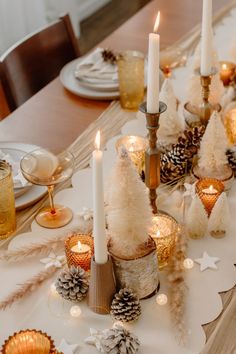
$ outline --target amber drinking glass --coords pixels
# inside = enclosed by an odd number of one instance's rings
[[[15,203],[14,195],[13,182],[12,176],[11,167],[6,161],[0,160],[0,239],[5,239],[16,230],[16,226]]]
[[[41,209],[36,216],[36,220],[38,224],[46,228],[56,228],[61,227],[67,224],[71,221],[73,214],[69,208],[62,205],[54,205],[53,194],[54,186],[67,180],[72,176],[74,167],[74,158],[72,154],[66,151],[56,155],[49,151],[44,149],[38,149],[22,157],[21,164],[20,164],[22,173],[27,180],[33,184],[47,186],[48,190],[50,205]]]
[[[126,51],[121,53],[117,60],[118,70],[119,85],[120,95],[120,101],[122,108],[133,110],[138,110],[139,106],[143,100],[144,94],[144,57],[143,53],[136,51]]]

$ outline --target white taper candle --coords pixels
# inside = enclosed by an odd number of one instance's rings
[[[93,152],[93,207],[94,213],[93,228],[94,246],[94,250],[95,262],[99,264],[105,264],[108,258],[107,253],[107,243],[105,227],[105,219],[104,202],[103,179],[103,154],[100,148],[100,131],[98,131],[96,136],[95,143],[95,148],[96,148]]]
[[[202,22],[201,44],[201,66],[200,71],[202,76],[207,76],[211,74],[212,64],[212,0],[203,0]]]
[[[154,33],[150,33],[149,36],[148,62],[148,66],[147,87],[147,113],[159,113],[159,62],[160,40],[160,36],[156,32],[158,28],[160,19],[160,11],[158,13],[154,27]]]

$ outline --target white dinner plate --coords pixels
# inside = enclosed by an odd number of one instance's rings
[[[16,210],[20,210],[25,208],[35,203],[39,200],[46,194],[47,190],[47,188],[43,186],[40,186],[32,185],[24,194],[20,195],[16,198],[15,203]],[[20,150],[26,154],[40,147],[37,146],[32,144],[28,144],[12,142],[0,142],[0,149],[11,149]]]
[[[72,61],[65,65],[62,69],[60,73],[60,80],[63,86],[71,92],[79,96],[86,98],[98,100],[111,100],[119,98],[119,91],[104,91],[92,89],[81,84],[79,80],[75,78],[75,69],[78,63],[81,59],[80,58]]]

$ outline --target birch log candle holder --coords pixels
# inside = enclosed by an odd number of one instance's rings
[[[146,102],[143,102],[140,106],[140,111],[146,115],[146,119],[148,132],[149,146],[145,154],[145,184],[149,189],[150,205],[151,203],[153,213],[156,214],[157,212],[156,200],[157,196],[156,190],[160,183],[160,152],[157,147],[157,131],[159,127],[159,120],[160,114],[166,111],[167,107],[165,103],[159,102],[159,113],[148,113],[147,110]]]
[[[108,261],[104,264],[96,263],[94,257],[91,260],[91,266],[90,281],[88,297],[88,304],[91,310],[96,313],[101,314],[110,314],[110,308],[112,300],[116,291],[116,285],[112,262],[111,257],[108,257]]]
[[[118,287],[123,288],[127,287],[132,289],[135,292],[139,299],[147,298],[153,295],[157,292],[159,286],[158,269],[157,259],[156,252],[156,245],[153,239],[149,237],[148,241],[144,244],[140,246],[135,254],[131,257],[126,257],[113,253],[111,245],[110,244],[109,251],[113,260],[115,274]]]

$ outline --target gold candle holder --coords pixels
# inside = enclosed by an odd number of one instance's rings
[[[166,111],[167,107],[165,103],[159,102],[159,113],[148,113],[147,110],[146,102],[143,102],[140,106],[140,111],[146,115],[147,127],[149,134],[148,139],[149,137],[149,146],[145,153],[145,184],[149,189],[150,205],[151,203],[153,213],[156,214],[157,212],[156,200],[157,196],[156,190],[160,183],[160,152],[157,147],[157,131],[159,127],[159,120],[160,114]]]
[[[235,75],[235,71],[236,67],[234,63],[227,61],[221,61],[220,64],[220,78],[222,81],[225,87],[229,86],[234,79]]]
[[[202,89],[202,103],[200,107],[200,118],[201,122],[203,125],[207,125],[211,115],[214,110],[218,111],[218,113],[221,109],[221,107],[219,104],[215,105],[212,105],[209,101],[210,91],[210,87],[213,74],[214,76],[217,72],[217,68],[212,68],[211,74],[207,76],[202,76],[200,72],[200,68],[199,68],[195,70],[195,74],[200,76],[200,80]]]
[[[66,239],[65,244],[65,250],[67,261],[67,263],[69,267],[73,266],[82,268],[86,271],[90,270],[91,257],[93,256],[94,252],[93,239],[91,235],[85,234],[79,234],[75,233],[73,234],[72,234]]]
[[[123,145],[128,152],[128,153],[138,172],[141,177],[143,176],[145,167],[145,152],[147,148],[148,144],[148,143],[147,139],[139,136],[124,136],[120,138],[119,138],[116,143],[116,150],[118,151],[121,146]]]
[[[17,333],[15,333],[7,339],[3,345],[1,352],[3,354],[36,354],[34,353],[41,354],[54,354],[58,353],[55,348],[53,340],[47,334],[37,330],[30,330],[26,329],[28,330],[23,330]]]
[[[150,231],[150,235],[156,243],[158,262],[158,266],[160,270],[167,266],[174,249],[177,235],[179,230],[178,224],[175,219],[167,214],[162,213],[158,213],[152,217],[152,226]]]
[[[224,184],[219,180],[212,178],[204,178],[199,180],[196,184],[196,192],[198,195],[203,204],[206,211],[209,217],[214,206],[221,193],[224,191]]]

